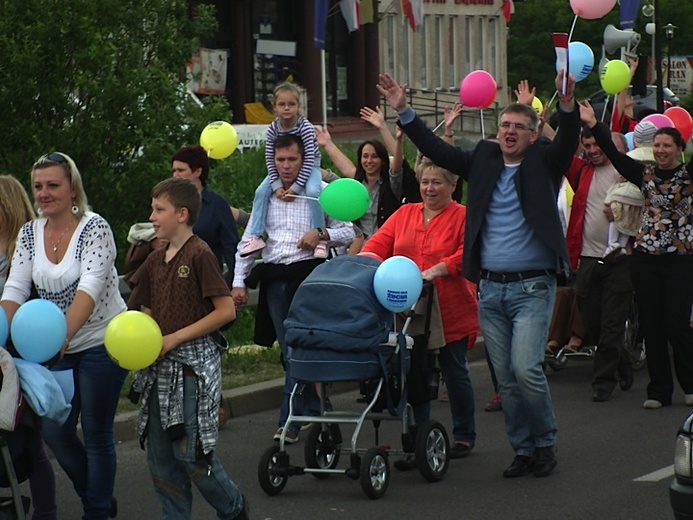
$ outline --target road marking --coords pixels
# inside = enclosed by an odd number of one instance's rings
[[[657,482],[674,476],[674,464],[663,468],[639,477],[634,479],[634,482]]]

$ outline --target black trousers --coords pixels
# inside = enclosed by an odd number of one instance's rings
[[[651,255],[640,253],[633,253],[631,260],[631,272],[639,313],[639,322],[644,334],[650,383],[647,388],[648,398],[657,400],[666,406],[672,403],[673,384],[668,345],[672,347],[676,377],[685,394],[693,394],[693,329],[689,326],[693,299],[693,255]]]
[[[631,284],[629,265],[630,257],[620,256],[610,261],[592,257],[581,257],[576,282],[576,289],[579,308],[584,324],[598,347],[595,355],[592,386],[594,390],[613,391],[618,381],[618,376],[628,374],[631,370],[629,358],[623,353],[625,323],[631,311],[633,288]]]

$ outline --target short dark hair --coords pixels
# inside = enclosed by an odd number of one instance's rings
[[[187,208],[189,216],[187,223],[190,227],[194,226],[199,215],[201,204],[201,197],[197,188],[190,180],[181,178],[173,178],[173,177],[158,183],[152,190],[151,198],[163,198],[167,200],[177,209]]]
[[[594,134],[592,130],[586,125],[584,125],[581,134],[581,140],[592,138],[594,137]]]
[[[292,134],[282,134],[275,139],[273,148],[275,152],[279,149],[283,149],[288,148],[295,144],[297,145],[302,159],[304,158],[305,154],[305,149],[304,144],[302,140],[298,135]]]
[[[209,174],[210,166],[208,154],[204,148],[198,145],[194,145],[190,146],[185,146],[179,149],[172,157],[172,161],[179,161],[188,164],[192,171],[199,169],[201,169],[200,177],[199,178],[202,185],[206,187],[206,182]]]
[[[520,103],[510,103],[502,110],[498,118],[499,124],[501,119],[503,115],[512,113],[517,114],[523,115],[529,118],[530,122],[530,129],[533,131],[537,130],[539,119],[536,110],[532,106]]]
[[[668,135],[672,137],[676,146],[683,149],[687,145],[681,134],[676,128],[670,127],[663,127],[658,130],[655,134],[655,138],[658,135]]]

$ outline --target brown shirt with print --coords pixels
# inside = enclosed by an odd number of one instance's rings
[[[197,236],[192,236],[168,263],[165,261],[166,247],[152,252],[131,280],[135,287],[128,302],[129,309],[139,310],[143,307],[150,309],[153,317],[160,327],[163,335],[171,334],[201,319],[213,310],[211,298],[221,296],[230,296],[230,292],[221,272],[217,258],[206,243]]]

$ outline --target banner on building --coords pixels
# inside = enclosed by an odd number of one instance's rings
[[[693,56],[671,56],[671,71],[667,70],[668,62],[667,58],[662,59],[662,65],[663,73],[662,77],[664,86],[669,86],[674,93],[681,98],[690,96],[693,91]]]
[[[225,94],[229,53],[229,49],[214,49],[200,48],[198,55],[192,57],[187,68],[188,87],[194,92],[202,94]]]

